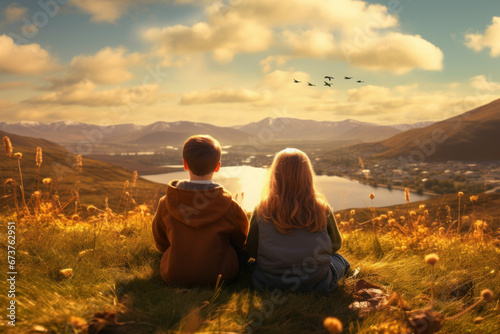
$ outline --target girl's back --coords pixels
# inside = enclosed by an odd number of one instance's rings
[[[256,259],[257,267],[253,274],[253,282],[259,289],[274,288],[307,291],[330,291],[348,268],[348,263],[343,257],[345,270],[339,273],[332,265],[334,253],[341,247],[341,237],[331,209],[324,198],[314,187],[312,166],[306,154],[296,149],[286,149],[277,154],[269,171],[268,180],[259,204],[252,217],[247,243],[247,249],[250,255]]]
[[[326,228],[322,231],[312,232],[306,229],[300,229],[288,234],[284,234],[278,231],[274,225],[263,221],[255,215],[252,221],[250,242],[253,237],[257,244],[253,246],[249,243],[247,247],[251,253],[258,261],[258,270],[270,281],[272,287],[294,290],[313,290],[324,281],[328,274],[332,251],[332,242]]]

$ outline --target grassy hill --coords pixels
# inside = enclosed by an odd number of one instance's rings
[[[165,190],[161,185],[139,178],[134,189],[131,189],[133,171],[107,163],[83,157],[83,167],[80,174],[72,167],[76,161],[76,155],[69,152],[63,147],[47,140],[15,135],[0,131],[0,137],[8,136],[11,141],[14,153],[18,152],[22,153],[21,168],[27,202],[31,198],[31,194],[39,188],[43,192],[48,190],[49,186],[42,184],[42,178],[52,178],[50,188],[59,195],[61,202],[67,201],[74,196],[74,190],[78,188],[82,204],[104,205],[105,198],[109,198],[109,204],[111,208],[116,208],[124,188],[124,183],[128,180],[130,185],[127,189],[138,203],[155,200]],[[3,152],[0,156],[0,175],[2,183],[2,199],[0,205],[14,207],[13,202],[12,190],[5,183],[6,178],[13,178],[19,186],[20,180],[17,158],[12,158],[13,171],[11,171],[10,159]],[[36,165],[36,147],[42,147],[43,159],[40,170],[40,178]]]
[[[398,334],[411,333],[408,316],[430,306],[445,318],[456,315],[477,301],[482,289],[493,290],[493,303],[484,302],[459,318],[443,320],[440,333],[498,333],[500,329],[500,277],[498,264],[500,260],[500,194],[479,195],[476,200],[467,194],[460,198],[460,209],[457,195],[449,195],[422,202],[385,208],[361,208],[336,213],[343,237],[343,246],[340,252],[350,261],[351,267],[361,269],[358,275],[342,279],[337,289],[330,294],[256,291],[251,286],[251,263],[244,267],[236,283],[214,287],[183,288],[165,285],[159,273],[159,264],[162,254],[155,249],[151,228],[151,215],[145,210],[135,211],[126,217],[102,209],[106,196],[114,209],[123,193],[125,180],[129,181],[128,190],[138,203],[147,202],[152,213],[162,186],[139,179],[136,188],[131,188],[133,173],[123,168],[86,158],[80,173],[73,167],[74,157],[59,145],[42,140],[1,133],[9,136],[16,152],[23,152],[22,165],[25,187],[30,195],[36,187],[36,146],[44,149],[41,176],[54,178],[54,190],[40,184],[41,191],[71,198],[78,180],[83,203],[98,206],[97,210],[88,212],[79,219],[58,215],[39,214],[18,220],[16,227],[16,266],[21,284],[16,286],[18,317],[15,329],[8,328],[6,318],[0,319],[0,325],[7,329],[7,333],[182,333],[193,332],[216,333],[240,332],[255,333],[326,333],[322,321],[327,317],[336,317],[343,323],[345,333],[373,334],[378,333]],[[380,288],[383,304],[392,293],[398,293],[406,303],[372,311],[365,315],[352,308],[352,303],[367,300],[366,293],[360,294],[359,285],[365,282]],[[15,215],[5,210],[0,217],[0,231],[7,231],[8,222],[16,221]],[[11,176],[9,159],[4,155],[0,160],[1,174],[4,179]],[[434,268],[425,265],[423,256],[434,252],[441,258]],[[0,287],[8,292],[7,274],[4,270],[0,275]],[[12,194],[6,189],[2,201],[3,206],[12,205]],[[463,222],[461,234],[455,231],[459,214]],[[10,302],[6,293],[0,296],[2,305]],[[47,203],[53,200],[45,194],[40,202]],[[15,166],[12,177],[19,182],[18,171]],[[2,240],[0,247],[5,250],[7,245]]]
[[[500,146],[496,144],[500,142],[500,99],[470,111],[423,128],[413,129],[403,132],[383,141],[371,144],[363,144],[353,147],[353,149],[373,154],[373,158],[396,158],[400,156],[411,158],[416,161],[446,161],[450,160],[479,161],[500,160]]]
[[[392,211],[395,217],[406,216],[408,211],[423,212],[420,208],[423,205],[427,211],[431,213],[430,219],[434,221],[447,222],[457,221],[459,212],[459,199],[457,194],[448,194],[446,195],[433,197],[424,201],[411,202],[409,205],[403,204],[385,207],[377,206],[377,199],[372,200],[375,208],[353,208],[356,212],[356,217],[358,221],[365,222],[371,219],[375,213],[376,216]],[[486,193],[477,195],[475,194],[465,193],[460,200],[460,216],[463,223],[464,233],[477,220],[481,220],[488,221],[493,231],[500,229],[500,193]],[[350,208],[339,212],[343,219],[349,216]],[[471,202],[471,196],[477,196],[477,200]]]
[[[343,323],[344,333],[374,334],[379,333],[400,334],[412,332],[406,318],[409,314],[430,307],[445,317],[452,317],[475,303],[483,289],[492,289],[494,299],[489,303],[483,302],[473,310],[456,319],[442,321],[441,333],[498,333],[500,329],[500,311],[499,307],[500,277],[498,272],[500,260],[500,241],[491,233],[480,235],[470,233],[460,236],[454,233],[446,237],[428,222],[423,224],[410,235],[404,235],[384,223],[376,236],[373,232],[354,230],[341,226],[343,245],[340,253],[347,258],[353,268],[360,268],[358,276],[343,278],[336,290],[328,294],[269,291],[263,292],[255,291],[251,284],[251,265],[243,269],[237,282],[229,285],[223,284],[218,288],[211,287],[185,288],[165,285],[159,273],[159,263],[162,254],[155,249],[150,226],[152,217],[136,214],[125,220],[107,222],[95,215],[80,223],[55,218],[47,225],[17,223],[17,268],[23,283],[17,286],[18,317],[15,330],[8,330],[6,318],[0,319],[0,324],[10,333],[26,332],[55,333],[253,333],[328,333],[323,327],[325,317],[336,317]],[[378,296],[383,306],[391,293],[398,293],[406,303],[362,314],[349,306],[360,300],[369,300],[366,292],[360,295],[358,286],[364,282],[375,285],[383,291]],[[424,256],[436,252],[441,260],[432,268],[424,263]],[[5,271],[0,274],[0,287],[8,291]],[[0,217],[0,227],[4,232],[11,217]],[[2,294],[0,300],[4,304],[8,302],[7,294]],[[358,212],[353,218],[358,224]]]

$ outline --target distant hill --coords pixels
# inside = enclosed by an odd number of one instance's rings
[[[401,131],[406,131],[412,129],[420,128],[428,126],[433,124],[436,122],[430,121],[425,121],[423,122],[419,122],[411,124],[401,124],[389,125],[392,127],[397,129]]]
[[[372,144],[363,144],[352,147],[356,150],[375,153],[372,157],[379,158],[397,158],[401,156],[406,159],[418,162],[423,160],[428,161],[468,160],[473,161],[485,161],[500,160],[500,98],[490,103],[462,114],[422,128],[408,130],[385,140]]]
[[[122,124],[105,126],[69,121],[62,121],[49,123],[45,123],[26,121],[16,123],[10,123],[0,122],[0,130],[19,135],[46,139],[61,144],[76,143],[83,140],[89,140],[92,142],[104,141],[113,137],[126,135],[137,131],[143,127],[132,124]]]
[[[169,145],[180,146],[189,135],[202,133],[212,135],[220,140],[223,145],[238,145],[248,141],[249,136],[262,136],[276,142],[318,141],[325,142],[372,142],[386,139],[406,129],[421,126],[425,123],[391,125],[387,126],[355,121],[350,119],[338,122],[306,120],[290,118],[267,118],[260,121],[239,126],[227,127],[222,127],[204,123],[186,121],[170,122],[157,122],[148,125],[122,124],[105,126],[67,121],[54,122],[49,124],[27,121],[16,123],[10,123],[0,122],[0,130],[15,134],[46,139],[63,145],[78,143],[84,141],[99,145],[144,145],[160,147]]]
[[[274,140],[283,141],[320,141],[324,142],[339,141],[351,141],[372,142],[382,140],[401,132],[400,128],[404,129],[425,126],[425,124],[419,123],[415,124],[381,125],[370,123],[362,122],[350,119],[335,122],[331,121],[322,121],[306,120],[291,118],[266,118],[260,121],[233,127],[251,134],[256,134],[268,128],[267,135],[272,134]]]
[[[40,189],[47,190],[41,182],[41,178],[50,178],[54,180],[54,184],[63,202],[71,197],[78,176],[72,168],[74,161],[74,155],[70,153],[63,147],[48,140],[16,135],[0,130],[0,137],[8,136],[12,143],[14,153],[19,152],[23,154],[21,163],[26,199],[29,200],[31,193],[37,189],[35,159],[37,146],[41,147],[43,152],[43,159],[40,172]],[[80,193],[82,204],[91,204],[103,206],[106,197],[110,198],[109,203],[113,209],[117,205],[123,189],[124,182],[132,179],[132,172],[119,166],[83,157],[83,173],[79,176],[80,182]],[[163,192],[163,186],[140,178],[137,185],[138,193],[132,193],[138,202],[154,199],[156,191]],[[13,177],[19,186],[20,182],[17,160],[13,158],[14,173],[11,173],[9,159],[3,151],[0,155],[0,173],[2,184],[8,178]],[[4,206],[9,201],[2,195],[2,201],[0,205]],[[2,185],[1,192],[5,191]]]
[[[184,121],[176,122],[157,122],[143,127],[134,133],[110,138],[108,142],[118,143],[119,142],[126,142],[134,144],[145,145],[165,146],[168,145],[178,146],[182,145],[189,136],[197,134],[208,134],[218,139],[222,145],[235,145],[243,142],[247,139],[248,134],[233,128],[227,127],[221,127],[205,123],[201,123]]]

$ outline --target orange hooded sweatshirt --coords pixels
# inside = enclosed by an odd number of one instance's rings
[[[168,184],[166,195],[160,199],[157,211],[154,217],[152,227],[156,246],[163,254],[160,266],[161,276],[167,284],[184,286],[205,285],[215,285],[219,274],[226,283],[236,279],[239,270],[237,252],[243,250],[248,232],[248,220],[245,213],[229,192],[219,185],[211,189],[195,190],[177,188],[178,180],[174,180]]]

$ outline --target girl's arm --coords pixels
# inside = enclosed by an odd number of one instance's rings
[[[326,214],[327,216],[327,231],[332,243],[332,254],[337,252],[341,247],[342,243],[342,238],[335,219],[333,211],[330,209],[328,209]]]
[[[257,220],[257,214],[255,209],[252,215],[250,223],[250,227],[246,244],[246,249],[249,256],[255,258],[253,259],[257,259],[258,250],[259,236],[259,228]]]

